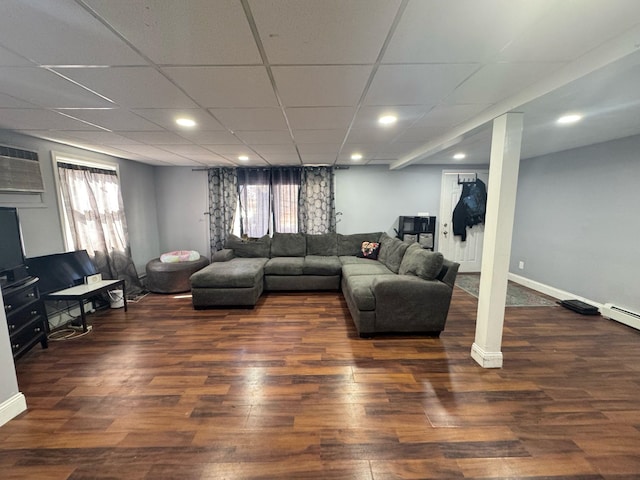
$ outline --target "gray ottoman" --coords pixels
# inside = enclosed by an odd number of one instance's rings
[[[156,293],[178,293],[190,291],[191,287],[189,279],[192,274],[209,265],[209,261],[205,256],[200,256],[199,260],[168,263],[162,263],[158,257],[148,262],[146,266],[146,288],[150,291]]]

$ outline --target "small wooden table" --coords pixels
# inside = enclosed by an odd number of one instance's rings
[[[101,280],[100,282],[89,284],[82,284],[62,290],[43,295],[43,299],[48,301],[63,300],[72,300],[78,302],[81,314],[82,327],[84,332],[87,332],[86,317],[84,306],[84,301],[96,295],[112,290],[121,289],[123,293],[124,307],[124,311],[127,312],[127,304],[125,286],[124,280]]]

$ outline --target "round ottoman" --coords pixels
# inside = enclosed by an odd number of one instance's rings
[[[150,291],[156,293],[177,293],[190,291],[191,287],[189,279],[191,275],[209,264],[209,260],[205,257],[201,256],[198,260],[167,263],[160,262],[160,258],[153,259],[146,264],[146,288]]]

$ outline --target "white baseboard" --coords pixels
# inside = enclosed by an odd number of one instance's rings
[[[600,309],[604,306],[599,303],[572,293],[546,285],[536,281],[511,273],[508,274],[508,279],[514,282],[541,293],[550,296],[559,300],[563,300],[576,299],[596,307],[596,308]]]
[[[503,355],[501,351],[495,352],[487,352],[477,344],[474,342],[472,346],[471,352],[471,356],[481,367],[486,368],[502,368],[503,364]]]
[[[27,410],[26,398],[24,396],[20,391],[17,394],[0,404],[0,427],[23,412]]]

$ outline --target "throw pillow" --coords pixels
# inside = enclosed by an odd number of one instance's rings
[[[243,239],[232,234],[230,234],[225,244],[225,248],[232,249],[237,257],[252,258],[268,258],[271,246],[271,239],[268,235],[255,239]]]
[[[425,280],[434,280],[439,274],[442,267],[444,258],[442,253],[421,249],[415,249],[413,248],[407,251],[403,259],[398,274],[413,275],[421,278]]]
[[[377,260],[380,248],[380,243],[364,241],[361,245],[360,251],[357,253],[357,257],[370,259]]]

